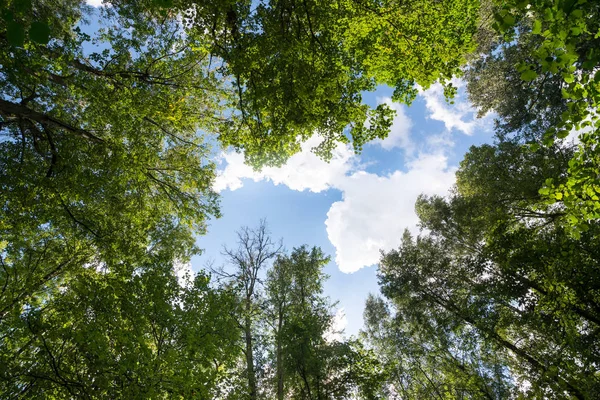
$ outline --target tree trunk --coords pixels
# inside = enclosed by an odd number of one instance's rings
[[[246,355],[247,371],[248,383],[249,395],[251,400],[257,400],[257,393],[256,376],[254,366],[253,348],[253,344],[251,328],[251,321],[250,317],[246,317],[244,328],[246,349]]]
[[[277,400],[283,400],[284,396],[283,365],[282,342],[281,333],[283,321],[283,314],[280,309],[278,319],[277,343],[276,356],[276,366],[277,388]]]

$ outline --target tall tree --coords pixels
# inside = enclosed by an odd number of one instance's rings
[[[430,232],[415,239],[406,235],[399,249],[385,254],[381,261],[380,276],[383,292],[407,322],[429,329],[437,340],[450,333],[461,340],[477,338],[477,349],[492,349],[514,378],[529,385],[528,395],[549,398],[593,398],[600,384],[594,367],[599,361],[598,342],[598,264],[600,257],[593,244],[598,240],[598,223],[592,223],[579,239],[572,237],[562,223],[565,211],[547,204],[539,193],[547,176],[564,174],[569,160],[562,147],[540,148],[533,152],[515,143],[506,142],[471,149],[457,174],[457,188],[450,198],[421,198],[416,205],[423,227]]]
[[[275,373],[276,395],[278,400],[283,400],[286,394],[284,388],[285,384],[284,355],[284,344],[283,329],[288,317],[290,310],[291,297],[289,291],[292,281],[292,266],[287,256],[279,256],[267,274],[266,286],[267,306],[267,318],[270,319],[273,327],[275,361]]]
[[[589,221],[600,219],[600,181],[597,174],[600,164],[598,152],[599,134],[600,74],[598,70],[600,55],[598,51],[600,22],[598,2],[583,0],[564,1],[560,0],[528,1],[512,1],[495,2],[493,27],[498,35],[492,46],[485,47],[466,72],[471,100],[483,111],[494,110],[499,117],[497,123],[498,133],[505,139],[510,138],[522,143],[527,143],[534,149],[541,145],[547,146],[576,133],[580,142],[564,175],[557,177],[548,176],[545,185],[540,190],[546,201],[566,210],[569,223],[564,225],[576,237],[588,228]]]
[[[407,303],[398,304],[395,297],[392,304],[387,304],[383,299],[370,295],[367,300],[364,313],[365,324],[361,334],[366,342],[380,359],[386,370],[386,380],[382,390],[387,398],[413,399],[428,398],[437,399],[452,398],[475,399],[511,399],[512,384],[502,360],[497,357],[494,350],[487,345],[477,333],[470,329],[448,324],[448,320],[442,320],[446,323],[441,326],[430,314],[436,314],[435,310],[424,311],[417,303]]]
[[[277,391],[278,398],[283,398],[290,390],[285,384],[291,385],[298,376],[302,377],[301,391],[309,398],[313,398],[308,368],[315,356],[314,352],[323,339],[322,336],[329,327],[331,318],[329,305],[322,294],[322,285],[325,277],[322,271],[323,266],[330,260],[317,247],[310,250],[305,246],[293,250],[289,256],[280,256],[268,274],[267,287],[268,301],[274,321],[275,356]]]
[[[255,356],[256,346],[255,337],[256,327],[260,319],[261,309],[263,300],[261,288],[265,271],[268,266],[281,252],[283,246],[274,242],[270,237],[265,219],[261,221],[257,228],[243,227],[238,233],[238,247],[234,249],[224,248],[224,254],[228,259],[231,268],[222,268],[216,272],[220,277],[225,279],[238,294],[240,303],[239,322],[243,337],[247,384],[250,399],[258,399],[256,361]]]
[[[339,333],[334,332],[334,305],[323,293],[323,283],[327,277],[322,270],[329,261],[329,257],[325,256],[320,248],[302,246],[294,249],[290,254],[280,256],[268,272],[266,288],[268,311],[266,317],[271,320],[273,342],[272,361],[275,366],[275,382],[277,399],[342,399],[352,395],[367,399],[376,399],[384,371],[372,352],[364,348],[358,340],[343,341],[334,337]]]

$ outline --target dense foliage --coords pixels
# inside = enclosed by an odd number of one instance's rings
[[[446,197],[421,197],[415,205],[423,230],[416,238],[406,233],[399,248],[383,255],[378,273],[384,298],[370,297],[366,304],[364,337],[383,356],[391,373],[384,387],[401,398],[565,398],[594,399],[600,391],[600,349],[599,234],[600,186],[598,150],[599,57],[597,53],[599,33],[598,2],[574,1],[499,1],[488,27],[498,33],[494,39],[482,43],[466,70],[469,96],[482,115],[491,110],[496,113],[496,143],[471,148],[460,165],[454,190]]]
[[[547,177],[566,172],[565,149],[553,148],[532,152],[512,143],[499,143],[495,146],[473,147],[459,169],[456,192],[447,199],[437,197],[420,199],[416,206],[423,226],[430,233],[414,238],[407,234],[398,250],[387,253],[382,259],[379,271],[383,292],[395,309],[384,336],[398,330],[420,346],[430,345],[439,350],[443,358],[462,363],[461,374],[471,382],[470,397],[477,398],[476,391],[494,393],[491,398],[508,398],[521,391],[528,396],[543,398],[592,398],[600,387],[597,365],[600,361],[598,330],[600,323],[600,293],[598,287],[600,254],[598,248],[600,226],[595,222],[576,240],[560,221],[565,211],[546,205],[539,192]],[[440,379],[440,386],[457,390],[456,367],[450,366]],[[503,384],[491,390],[492,384]]]
[[[452,398],[595,398],[600,391],[600,134],[600,2],[588,0],[300,0],[254,1],[246,0],[115,0],[97,10],[78,0],[7,0],[0,9],[0,398],[227,398],[231,399]],[[323,293],[325,256],[319,248],[298,247],[288,252],[270,239],[265,225],[240,230],[238,247],[224,250],[229,264],[214,271],[179,279],[175,271],[197,253],[194,236],[205,232],[208,218],[219,216],[218,198],[211,188],[215,173],[211,146],[231,147],[242,152],[251,166],[282,165],[313,134],[323,139],[314,151],[327,159],[337,143],[350,143],[358,153],[366,142],[388,135],[394,111],[384,104],[371,108],[361,102],[363,93],[383,84],[394,88],[393,100],[410,104],[420,88],[441,82],[449,98],[455,91],[449,79],[464,75],[470,98],[481,114],[496,112],[496,143],[471,148],[460,165],[455,189],[446,197],[421,197],[415,206],[424,230],[416,238],[406,233],[399,248],[382,255],[379,274],[383,298],[372,296],[367,301],[362,338],[342,341],[332,330],[334,305]]]
[[[239,300],[230,300],[229,288],[211,289],[201,275],[186,289],[176,287],[172,268],[197,254],[193,236],[204,232],[207,218],[219,215],[216,195],[210,190],[214,172],[208,142],[243,150],[252,165],[281,164],[313,133],[325,139],[317,151],[326,158],[337,141],[352,142],[357,150],[368,140],[388,134],[392,112],[384,106],[372,110],[361,103],[361,93],[383,82],[397,86],[397,97],[410,102],[416,82],[426,87],[436,80],[447,81],[460,67],[465,52],[471,49],[477,9],[475,0],[440,3],[431,0],[409,6],[390,3],[271,2],[253,6],[250,1],[114,1],[98,10],[74,0],[46,1],[11,0],[0,5],[0,197],[0,332],[3,393],[8,396],[101,397],[204,397],[214,389],[221,370],[235,356],[217,335],[231,322],[214,311]],[[209,327],[204,340],[192,339],[206,328],[190,333],[196,324]],[[449,20],[443,29],[433,29],[441,17]],[[246,327],[254,325],[248,306]],[[403,63],[396,63],[396,55],[408,55]],[[416,41],[421,35],[432,45]],[[432,4],[425,15],[421,6]],[[226,351],[219,357],[212,348]]]

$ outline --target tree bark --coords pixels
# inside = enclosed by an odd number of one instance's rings
[[[43,113],[36,111],[18,103],[14,103],[1,99],[0,100],[0,113],[7,115],[14,115],[18,117],[24,118],[41,123],[46,123],[66,130],[78,134],[86,139],[98,142],[103,142],[102,139],[83,129],[74,126]]]
[[[251,328],[251,317],[246,317],[244,326],[246,354],[247,372],[249,395],[251,400],[257,400],[257,391],[256,378],[254,366],[253,345],[253,340]]]
[[[281,333],[283,322],[283,314],[281,309],[279,310],[278,323],[277,339],[276,358],[276,366],[277,388],[277,400],[284,400],[284,380],[283,365],[282,342]]]

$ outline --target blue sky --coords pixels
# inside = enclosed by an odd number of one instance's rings
[[[219,158],[219,175],[214,187],[221,195],[222,218],[211,221],[208,234],[198,238],[197,243],[205,252],[192,260],[192,270],[197,271],[212,261],[217,265],[225,263],[221,253],[222,245],[235,246],[235,232],[242,226],[257,226],[261,218],[266,218],[273,239],[282,238],[287,249],[302,245],[319,246],[332,258],[325,271],[330,277],[325,286],[326,294],[339,303],[339,327],[345,327],[346,335],[356,334],[362,325],[364,302],[368,293],[378,293],[376,267],[380,249],[389,250],[397,246],[404,229],[418,232],[414,203],[420,193],[445,195],[454,182],[454,173],[461,159],[470,146],[492,141],[492,117],[477,119],[466,98],[463,87],[453,105],[446,103],[439,84],[422,92],[411,107],[390,103],[390,90],[384,87],[365,96],[365,102],[371,106],[387,100],[397,112],[390,136],[385,140],[365,146],[362,154],[356,156],[349,146],[339,145],[331,162],[327,164],[309,151],[321,140],[316,136],[306,143],[302,152],[291,158],[285,166],[256,172],[243,164],[243,155],[224,151]]]

